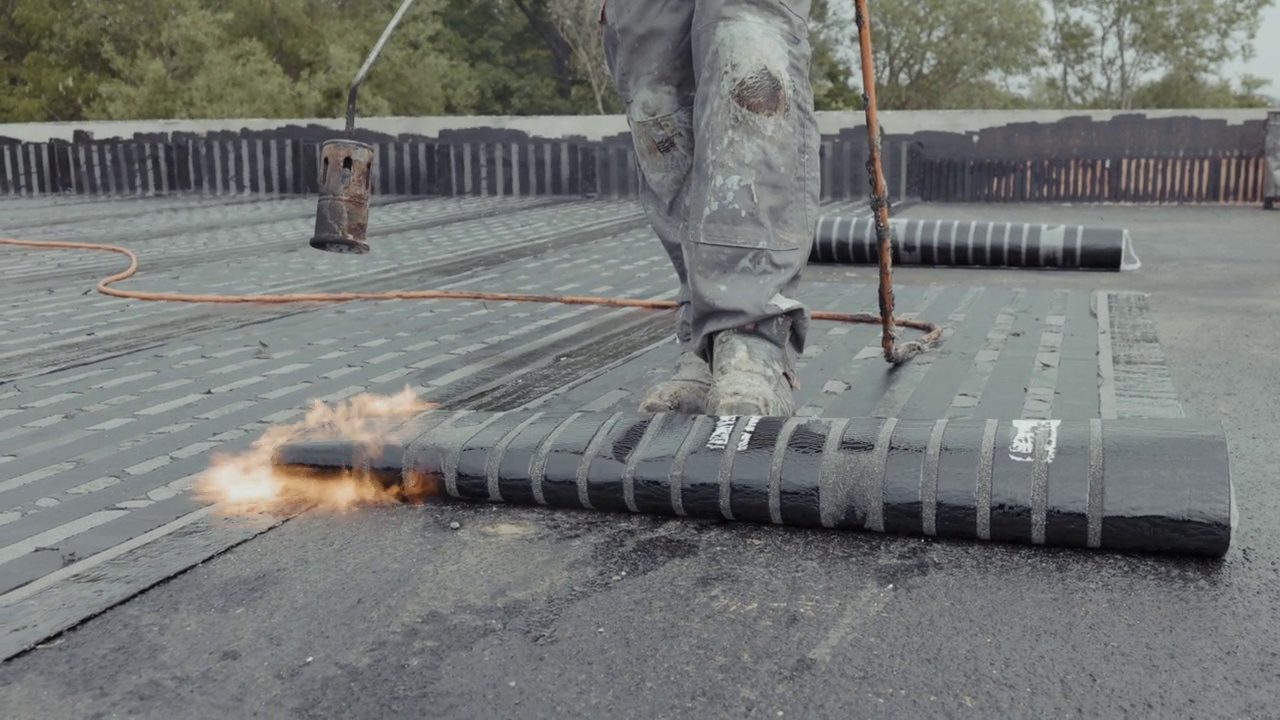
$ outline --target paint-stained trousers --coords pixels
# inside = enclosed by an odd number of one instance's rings
[[[810,252],[819,199],[819,139],[809,77],[808,0],[606,0],[600,16],[606,59],[626,109],[641,172],[641,202],[681,281],[676,332],[683,348],[705,356],[711,334],[784,315],[791,318],[788,341],[795,355],[803,352],[809,321],[808,310],[794,297]]]

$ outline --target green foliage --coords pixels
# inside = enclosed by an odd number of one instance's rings
[[[444,29],[439,14],[445,3],[441,0],[418,0],[389,39],[360,91],[359,109],[364,116],[387,115],[421,116],[471,112],[481,95],[480,80],[465,61],[442,51],[438,44]],[[327,35],[331,71],[316,83],[326,91],[326,100],[335,111],[345,114],[347,88],[399,3],[395,0],[361,3],[382,8],[377,12],[364,11],[354,17],[339,17]],[[348,28],[345,33],[336,30],[341,27]]]
[[[335,117],[344,114],[348,84],[401,0],[0,0],[0,122],[110,118]],[[1248,76],[1233,82],[1219,72],[1224,63],[1249,57],[1262,12],[1272,0],[870,0],[879,106],[888,109],[1020,108],[1259,107],[1268,104],[1266,83]],[[623,109],[604,65],[597,24],[597,0],[417,0],[375,65],[359,95],[360,115],[501,115],[615,113]],[[811,22],[813,55],[810,76],[818,109],[861,109],[861,74],[851,0],[814,0]]]
[[[315,91],[292,81],[272,58],[264,45],[252,37],[234,38],[224,27],[230,17],[193,6],[194,0],[174,4],[171,15],[158,31],[127,50],[118,50],[112,42],[104,43],[104,55],[113,77],[99,84],[97,96],[87,107],[87,115],[111,119],[158,118],[299,117],[315,106]]]
[[[1249,59],[1258,30],[1261,11],[1274,4],[1274,0],[1051,0],[1050,50],[1043,73],[1047,78],[1046,89],[1056,105],[1111,108],[1200,106],[1209,99],[1196,97],[1196,91],[1223,86],[1217,70],[1232,59]],[[1150,83],[1158,83],[1161,90],[1147,89]]]
[[[815,106],[818,110],[853,110],[862,108],[861,94],[853,79],[855,66],[840,60],[839,49],[857,30],[849,23],[842,22],[838,14],[832,12],[829,0],[815,0],[812,5],[810,18],[811,64],[810,80],[813,87]]]
[[[1239,87],[1233,87],[1231,83],[1223,80],[1210,80],[1202,76],[1183,71],[1173,71],[1154,81],[1140,86],[1134,93],[1134,107],[1189,108],[1218,107],[1225,108],[1265,108],[1272,104],[1259,92],[1266,82],[1247,75],[1241,82]]]
[[[0,0],[0,120],[21,121],[50,120],[74,120],[82,117],[84,108],[95,97],[98,85],[109,76],[109,68],[103,56],[103,42],[116,28],[83,3],[72,0]]]
[[[986,107],[991,101],[1009,102],[1002,88],[1006,79],[1023,71],[1038,52],[1046,27],[1040,0],[919,0],[915,1],[877,4],[871,14],[878,100],[888,109],[962,109]]]
[[[477,84],[477,97],[470,111],[481,115],[525,115],[571,113],[582,109],[574,107],[572,99],[559,95],[555,63],[541,37],[530,30],[528,18],[508,0],[444,0],[440,16],[443,28],[436,47],[445,55],[459,60],[474,73]]]

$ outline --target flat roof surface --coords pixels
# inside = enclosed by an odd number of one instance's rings
[[[1276,706],[1273,648],[1280,637],[1272,596],[1280,550],[1273,518],[1278,342],[1267,324],[1280,302],[1274,271],[1280,216],[1254,208],[1199,208],[911,205],[897,216],[1118,225],[1130,229],[1144,267],[1135,273],[897,268],[897,311],[947,324],[944,347],[893,371],[878,355],[878,328],[815,322],[800,372],[800,413],[835,417],[972,418],[1219,417],[1228,428],[1242,521],[1233,550],[1215,563],[500,506],[390,507],[253,520],[215,517],[188,490],[213,453],[242,450],[267,427],[299,418],[310,402],[411,388],[446,408],[627,410],[676,358],[670,315],[646,310],[446,300],[267,306],[151,303],[100,296],[93,284],[124,266],[118,254],[0,247],[0,647],[7,657],[68,627],[75,628],[0,667],[5,704],[22,717],[82,717],[93,712],[177,716],[567,715],[752,716],[972,712],[982,715],[1155,713],[1253,715]],[[441,288],[673,298],[673,272],[636,207],[628,201],[377,198],[371,213],[370,256],[329,255],[309,249],[314,198],[0,199],[0,232],[12,237],[124,244],[139,254],[142,270],[124,288],[228,294]],[[810,265],[802,296],[814,309],[875,312],[874,267]],[[844,204],[826,211],[865,214],[865,206]]]

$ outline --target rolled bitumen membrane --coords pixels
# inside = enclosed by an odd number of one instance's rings
[[[1141,263],[1134,252],[1128,230],[1114,227],[923,219],[891,219],[892,263],[901,265],[1079,269],[1117,271],[1138,269]],[[878,245],[873,217],[823,216],[818,221],[810,257],[811,263],[878,264]]]
[[[432,489],[430,494],[465,500],[747,521],[792,526],[1068,547],[1220,557],[1228,550],[1236,519],[1226,439],[1220,422],[1193,419],[1055,420],[923,420],[742,417],[576,413],[571,414],[432,412],[414,418],[396,434],[413,440],[363,447],[346,440],[293,440],[277,450],[275,465],[306,468],[312,476],[348,468],[366,469],[383,484]]]

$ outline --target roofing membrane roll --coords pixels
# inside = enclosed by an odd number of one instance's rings
[[[899,265],[978,267],[1087,269],[1112,271],[1135,270],[1141,266],[1127,229],[1100,226],[919,219],[891,219],[893,263]],[[878,264],[878,248],[873,217],[829,216],[819,217],[810,256],[812,263]]]
[[[1107,550],[1221,556],[1228,550],[1236,518],[1226,438],[1218,421],[1190,419],[1058,420],[931,420],[735,417],[616,413],[434,412],[415,418],[401,435],[413,439],[365,447],[348,440],[293,440],[277,450],[276,466],[302,468],[322,483],[326,470],[367,469],[379,480],[461,500],[723,519],[802,527]]]

